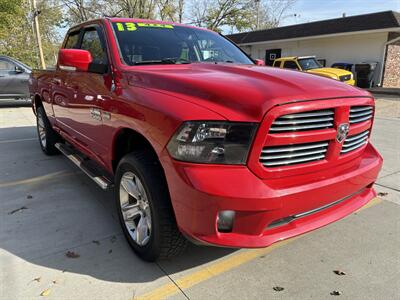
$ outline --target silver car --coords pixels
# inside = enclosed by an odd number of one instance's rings
[[[31,68],[23,63],[11,58],[7,56],[0,56],[0,100],[8,99],[12,100],[13,99],[19,100],[20,99],[25,100],[29,100],[29,94],[28,85],[29,75],[31,72]]]

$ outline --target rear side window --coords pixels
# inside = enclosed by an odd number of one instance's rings
[[[281,61],[277,61],[275,60],[273,64],[273,68],[274,67],[280,68],[281,64]]]
[[[76,48],[79,38],[79,30],[78,32],[74,32],[70,33],[68,37],[64,48],[67,49],[69,49]]]
[[[5,60],[0,59],[0,71],[13,71],[15,67],[12,63]]]
[[[283,67],[289,69],[299,70],[298,66],[297,66],[296,62],[292,61],[286,61],[285,60],[284,65]]]
[[[106,53],[105,48],[104,48],[99,35],[96,29],[93,28],[85,31],[83,36],[81,45],[81,49],[89,51],[91,54],[93,59],[93,63],[98,64],[107,64],[108,62]]]

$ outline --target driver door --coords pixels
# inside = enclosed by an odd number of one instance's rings
[[[103,102],[111,98],[111,77],[107,51],[103,33],[101,27],[96,25],[87,27],[83,29],[80,45],[75,48],[86,50],[91,53],[93,60],[87,72],[75,71],[69,73],[65,83],[66,87],[73,91],[73,97],[69,97],[68,102],[68,118],[69,122],[68,126],[72,132],[74,139],[93,157],[103,164],[105,164],[102,159],[107,151],[105,144],[103,128],[103,112],[102,110]]]

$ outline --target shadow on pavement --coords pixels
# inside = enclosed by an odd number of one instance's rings
[[[31,264],[65,272],[87,275],[106,281],[130,283],[150,282],[165,275],[156,264],[147,263],[140,260],[129,247],[121,231],[113,198],[113,191],[104,192],[62,155],[45,156],[40,149],[36,137],[35,127],[4,128],[0,130],[0,148],[0,239],[0,253],[2,269],[7,273],[15,272],[15,260],[19,258]],[[229,249],[189,245],[187,251],[181,256],[167,263],[169,272],[178,272],[192,268],[230,254],[236,250]],[[72,259],[65,254],[70,250],[70,256],[80,255]]]
[[[30,100],[4,100],[0,99],[0,109],[3,108],[7,108],[24,107],[30,107],[31,105],[31,104]]]

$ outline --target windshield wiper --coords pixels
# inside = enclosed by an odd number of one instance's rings
[[[190,64],[191,62],[191,61],[183,59],[177,58],[163,58],[165,59],[157,60],[151,60],[136,62],[134,62],[134,65],[138,65],[155,64]]]

